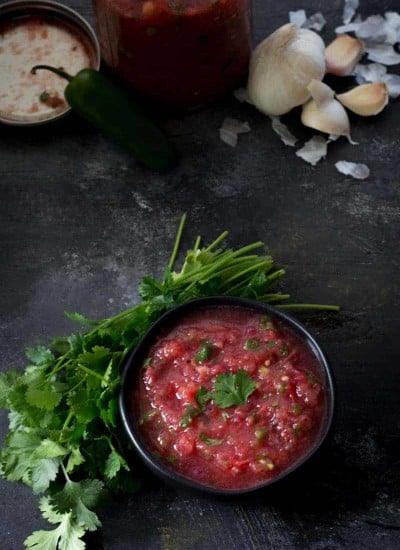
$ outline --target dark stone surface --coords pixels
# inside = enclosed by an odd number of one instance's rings
[[[289,269],[284,285],[296,301],[335,302],[344,306],[339,316],[309,316],[307,323],[329,355],[337,387],[337,415],[332,435],[322,450],[305,468],[268,492],[248,500],[222,501],[182,494],[152,479],[137,496],[119,501],[102,513],[103,529],[87,546],[98,549],[216,549],[399,549],[399,442],[399,240],[400,234],[399,185],[400,107],[395,101],[378,118],[354,121],[353,137],[360,145],[352,147],[343,140],[331,145],[327,160],[312,168],[301,160],[273,134],[269,121],[249,107],[228,99],[222,104],[182,118],[180,135],[174,138],[183,158],[175,172],[161,176],[150,173],[73,115],[56,124],[29,130],[0,127],[1,338],[2,348],[1,370],[24,365],[23,348],[71,331],[73,325],[63,317],[63,310],[77,310],[95,318],[114,313],[137,299],[136,286],[143,274],[159,274],[166,262],[180,214],[186,210],[190,217],[183,244],[189,245],[199,232],[208,240],[228,228],[230,245],[237,246],[258,239],[264,240],[278,263]],[[47,526],[37,509],[37,499],[24,487],[0,481],[0,549],[19,550],[30,531]],[[330,23],[323,37],[329,39],[340,20],[342,2],[270,2],[256,1],[254,22],[256,41],[286,21],[289,9],[305,7],[310,14],[321,8]],[[253,132],[240,138],[239,146],[233,150],[219,140],[217,129],[226,115],[249,121]],[[339,174],[333,164],[340,159],[367,162],[371,170],[371,178],[361,183]],[[400,1],[362,1],[362,14],[377,13],[385,9],[400,10]],[[66,3],[92,19],[89,0],[71,0]],[[5,411],[0,412],[0,436],[6,433],[7,419]],[[311,135],[294,122],[292,126],[302,138]]]

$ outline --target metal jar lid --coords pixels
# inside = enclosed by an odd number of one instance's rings
[[[29,126],[41,124],[61,118],[71,110],[65,100],[63,92],[68,82],[47,71],[37,71],[36,76],[29,73],[32,66],[38,64],[45,64],[62,67],[73,75],[85,68],[99,69],[101,60],[99,43],[93,29],[86,20],[75,11],[59,3],[48,0],[32,1],[16,0],[0,5],[0,122],[11,125],[22,126]]]

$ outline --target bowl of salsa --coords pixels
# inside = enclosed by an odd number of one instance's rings
[[[129,357],[123,374],[120,401],[120,409],[125,428],[136,450],[153,472],[170,482],[210,493],[225,495],[247,493],[264,487],[284,477],[304,463],[321,445],[329,430],[333,413],[334,397],[332,381],[327,361],[321,349],[306,329],[292,317],[268,305],[256,301],[232,297],[213,297],[192,300],[166,313],[153,325]]]

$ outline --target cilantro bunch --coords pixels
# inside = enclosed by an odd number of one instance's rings
[[[76,312],[67,316],[86,328],[86,332],[78,331],[68,337],[56,338],[49,345],[28,349],[26,353],[29,363],[22,372],[13,370],[0,374],[0,407],[9,410],[9,431],[0,454],[0,475],[10,481],[21,482],[30,487],[35,494],[42,495],[39,506],[44,518],[53,525],[53,529],[36,531],[25,540],[26,548],[34,550],[83,550],[86,544],[82,539],[86,531],[94,531],[101,525],[95,510],[107,494],[136,491],[141,483],[131,470],[133,453],[118,418],[118,401],[121,371],[127,356],[154,321],[168,309],[196,297],[219,295],[233,295],[277,303],[289,299],[288,295],[271,290],[284,273],[283,269],[276,270],[271,256],[253,253],[264,244],[257,242],[236,250],[219,247],[228,234],[223,233],[207,247],[201,247],[199,236],[193,248],[187,251],[181,271],[173,271],[186,218],[182,216],[170,261],[161,281],[148,276],[143,278],[138,290],[142,301],[137,305],[103,321],[93,321]],[[239,399],[237,380],[229,380],[228,388],[221,388],[221,399],[231,392]],[[287,304],[279,306],[337,310],[335,306]],[[253,390],[249,386],[245,395]]]

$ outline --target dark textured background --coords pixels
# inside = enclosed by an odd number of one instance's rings
[[[24,365],[23,348],[71,331],[74,325],[63,317],[63,310],[81,311],[91,317],[103,317],[135,302],[137,284],[143,274],[160,274],[167,260],[179,216],[187,210],[190,222],[185,233],[184,245],[189,245],[199,232],[209,239],[228,228],[233,247],[262,238],[278,262],[289,270],[283,287],[297,300],[341,303],[340,315],[312,317],[306,321],[330,357],[337,388],[337,415],[331,437],[318,455],[297,474],[257,498],[238,501],[221,501],[181,494],[153,479],[139,495],[116,503],[102,514],[103,528],[99,536],[90,542],[89,548],[187,550],[264,549],[399,549],[399,484],[399,308],[399,150],[400,104],[394,101],[379,117],[354,121],[353,137],[360,145],[352,147],[343,140],[331,145],[327,160],[312,168],[294,155],[294,150],[284,146],[272,131],[269,120],[231,98],[222,104],[182,118],[175,141],[183,156],[180,166],[170,175],[153,175],[73,115],[56,124],[28,130],[0,127],[0,239],[2,369]],[[0,550],[19,550],[30,531],[47,526],[37,509],[37,500],[26,488],[1,481],[0,486]],[[288,10],[305,7],[310,15],[321,8],[329,23],[323,35],[328,40],[341,20],[342,2],[257,0],[255,4],[254,27],[256,41],[287,21]],[[242,137],[236,150],[220,142],[217,129],[226,115],[249,121],[253,132]],[[339,174],[333,164],[340,159],[367,162],[372,172],[368,180],[361,183]],[[361,1],[361,14],[378,13],[386,9],[400,10],[400,1]],[[90,0],[71,0],[66,3],[93,21]],[[0,412],[0,437],[7,432],[7,419],[5,411]],[[295,124],[293,128],[303,138],[312,134]]]

